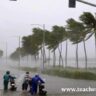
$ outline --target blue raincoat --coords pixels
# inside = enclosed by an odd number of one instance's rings
[[[34,75],[36,76],[32,78],[32,83],[31,94],[37,94],[37,91],[38,83],[46,83],[38,76],[40,75]]]

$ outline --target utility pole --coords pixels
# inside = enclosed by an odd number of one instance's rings
[[[76,5],[76,1],[86,4],[91,6],[96,7],[96,4],[91,3],[83,0],[69,0],[69,7],[70,7],[74,8]],[[16,0],[9,0],[12,1],[18,1]]]

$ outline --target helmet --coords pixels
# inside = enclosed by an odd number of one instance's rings
[[[29,74],[28,70],[26,73],[27,74]]]
[[[36,73],[35,76],[39,76],[39,73]]]
[[[10,71],[6,71],[6,74],[10,74]]]

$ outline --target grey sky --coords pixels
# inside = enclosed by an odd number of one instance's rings
[[[70,0],[17,0],[17,2],[13,1],[5,0],[0,0],[1,1],[0,4],[0,43],[1,41],[0,47],[4,49],[2,50],[5,50],[5,43],[7,40],[8,44],[8,55],[11,51],[12,53],[14,50],[18,45],[18,38],[16,37],[21,36],[28,35],[32,33],[32,28],[36,26],[31,26],[31,24],[45,24],[46,28],[46,29],[50,29],[52,25],[60,25],[64,26],[66,24],[66,20],[69,18],[73,18],[78,19],[78,18],[82,12],[88,11],[94,13],[96,12],[96,8],[94,7],[89,6],[81,3],[80,2],[76,2],[76,8],[68,8],[68,1]],[[91,2],[96,4],[96,0],[85,0]],[[89,49],[91,48],[89,47],[88,47]]]

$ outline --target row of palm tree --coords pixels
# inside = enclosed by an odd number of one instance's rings
[[[78,21],[72,18],[68,19],[67,22],[66,26],[65,27],[61,26],[58,26],[56,25],[52,27],[52,31],[40,29],[41,28],[35,28],[31,31],[34,33],[28,36],[24,36],[22,39],[22,48],[20,48],[22,55],[23,56],[27,55],[31,54],[29,55],[35,55],[35,60],[41,51],[41,56],[42,54],[42,48],[43,43],[45,43],[44,45],[46,46],[46,50],[49,50],[49,59],[50,57],[50,52],[54,53],[53,54],[53,65],[55,68],[56,64],[56,50],[58,50],[59,54],[59,61],[58,63],[60,67],[63,66],[64,60],[65,62],[65,67],[67,67],[67,60],[68,44],[68,40],[69,40],[74,44],[76,45],[76,64],[77,68],[79,68],[78,63],[78,51],[79,43],[81,43],[82,42],[84,46],[85,60],[85,67],[87,70],[87,59],[86,44],[86,40],[88,40],[93,34],[95,37],[95,49],[96,47],[96,19],[94,15],[89,12],[85,12],[80,16]],[[66,47],[65,56],[65,60],[63,59],[62,52],[62,46],[63,42],[66,42],[66,46],[64,47]],[[45,31],[45,42],[43,42],[43,34]],[[44,54],[45,56],[46,59],[46,54]],[[12,55],[11,57],[13,57]]]

